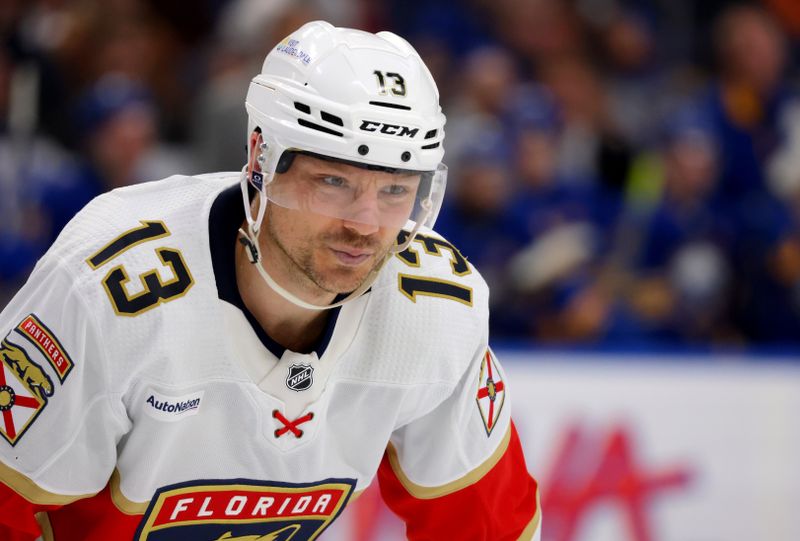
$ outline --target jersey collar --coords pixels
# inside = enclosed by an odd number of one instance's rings
[[[245,220],[239,186],[236,184],[220,192],[212,205],[209,216],[209,242],[214,275],[219,298],[237,307],[245,316],[258,338],[269,351],[278,358],[282,357],[287,348],[281,345],[268,335],[245,305],[237,286],[235,271],[235,249],[239,229]],[[326,326],[320,339],[313,349],[320,359],[329,344],[341,309],[335,308],[328,311]],[[337,296],[337,301],[343,296]]]

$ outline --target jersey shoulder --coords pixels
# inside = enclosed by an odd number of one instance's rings
[[[480,317],[488,303],[488,287],[477,269],[460,253],[459,248],[433,230],[425,229],[416,235],[407,248],[390,258],[378,283],[379,287],[393,290],[392,285],[396,285],[395,290],[416,304],[422,297],[431,297],[449,300],[461,305],[476,308],[472,314]],[[403,230],[398,238],[398,242],[405,242],[408,234]],[[450,303],[442,303],[443,310],[458,308]]]
[[[94,199],[66,227],[29,281],[46,282],[51,275],[46,271],[52,267],[69,276],[73,298],[80,299],[80,305],[54,294],[30,301],[31,306],[47,305],[47,310],[75,310],[91,321],[94,332],[108,349],[115,362],[106,364],[112,388],[122,390],[132,376],[145,374],[160,379],[164,370],[171,370],[180,377],[195,377],[190,368],[197,359],[212,358],[220,343],[217,293],[210,248],[209,229],[209,212],[219,193],[237,183],[238,174],[197,176],[178,176],[115,190]],[[175,362],[163,363],[160,355],[167,355]]]
[[[357,377],[403,384],[427,384],[438,382],[455,385],[473,358],[486,348],[488,341],[488,288],[479,273],[460,253],[457,248],[431,229],[416,236],[407,249],[390,257],[372,288],[367,309],[361,323],[358,345],[369,362],[358,363],[353,368]]]
[[[191,249],[193,245],[207,243],[207,234],[197,234],[207,231],[207,219],[210,206],[218,193],[236,181],[235,173],[192,176],[177,175],[161,180],[116,189],[95,198],[68,223],[44,258],[57,259],[78,281],[92,280],[97,270],[112,263],[119,263],[124,259],[130,263],[144,252],[131,249],[147,241],[168,237],[170,245]]]

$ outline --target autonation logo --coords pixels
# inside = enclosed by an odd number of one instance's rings
[[[176,421],[197,414],[199,411],[203,394],[203,390],[194,393],[178,396],[167,396],[151,390],[146,395],[145,412],[156,419],[164,421]]]

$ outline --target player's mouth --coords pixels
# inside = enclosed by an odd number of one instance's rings
[[[344,247],[335,248],[331,247],[330,249],[338,261],[342,264],[348,266],[356,266],[360,265],[371,258],[373,256],[374,252],[368,250]]]

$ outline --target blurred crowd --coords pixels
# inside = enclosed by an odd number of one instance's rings
[[[758,346],[800,346],[800,100],[797,92],[800,4],[794,0],[748,2],[668,0],[201,0],[188,4],[174,0],[3,0],[0,15],[0,308],[8,301],[69,218],[94,196],[112,188],[181,173],[239,170],[245,161],[245,92],[269,47],[305,21],[323,18],[337,25],[399,32],[418,49],[438,82],[446,117],[445,161],[450,168],[448,195],[436,227],[476,265],[491,286],[492,336],[546,344]]]

